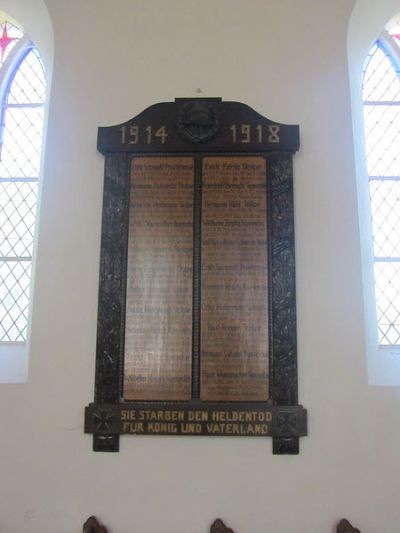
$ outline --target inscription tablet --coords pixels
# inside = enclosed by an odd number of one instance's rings
[[[128,250],[126,314],[125,329],[124,400],[187,400],[191,398],[192,299],[193,217],[194,163],[191,157],[136,157],[132,160]]]
[[[267,229],[266,162],[264,157],[249,157],[231,156],[227,157],[204,157],[203,162],[202,185],[202,248],[201,365],[201,399],[207,401],[260,401],[268,399],[268,344]]]

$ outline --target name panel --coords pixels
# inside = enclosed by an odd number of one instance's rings
[[[126,310],[125,331],[124,396],[125,400],[187,400],[191,398],[192,297],[193,217],[194,163],[191,157],[137,157],[132,160],[128,249]]]
[[[202,266],[201,345],[201,399],[205,401],[264,401],[268,399],[268,332],[267,237],[266,159],[262,157],[229,156],[225,157],[204,157],[202,172],[202,244],[201,248]]]

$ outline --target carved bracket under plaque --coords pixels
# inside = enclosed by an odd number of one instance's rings
[[[125,124],[99,129],[98,149],[106,156],[102,232],[95,393],[95,401],[86,408],[85,431],[94,434],[94,450],[99,451],[118,451],[119,434],[234,436],[272,436],[274,453],[298,453],[298,437],[307,434],[306,412],[297,402],[297,368],[292,154],[299,149],[299,127],[280,124],[266,119],[244,104],[222,101],[218,98],[201,98],[156,104]]]

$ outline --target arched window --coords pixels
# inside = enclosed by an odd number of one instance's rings
[[[43,65],[38,51],[22,29],[9,21],[3,19],[0,23],[0,348],[23,346],[27,339],[30,296],[32,258],[39,176],[40,172],[46,88]]]
[[[365,143],[371,205],[375,299],[376,306],[377,342],[380,347],[391,347],[400,346],[400,47],[400,34],[396,31],[396,27],[392,26],[390,31],[383,32],[370,50],[364,67],[363,87]]]

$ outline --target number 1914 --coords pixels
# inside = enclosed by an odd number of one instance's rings
[[[122,126],[120,129],[120,144],[138,144],[139,142],[143,142],[147,144],[152,144],[156,141],[160,142],[161,144],[165,144],[168,135],[166,127],[162,126],[157,129],[154,128],[150,125],[146,127],[142,128],[136,125],[129,126]]]

